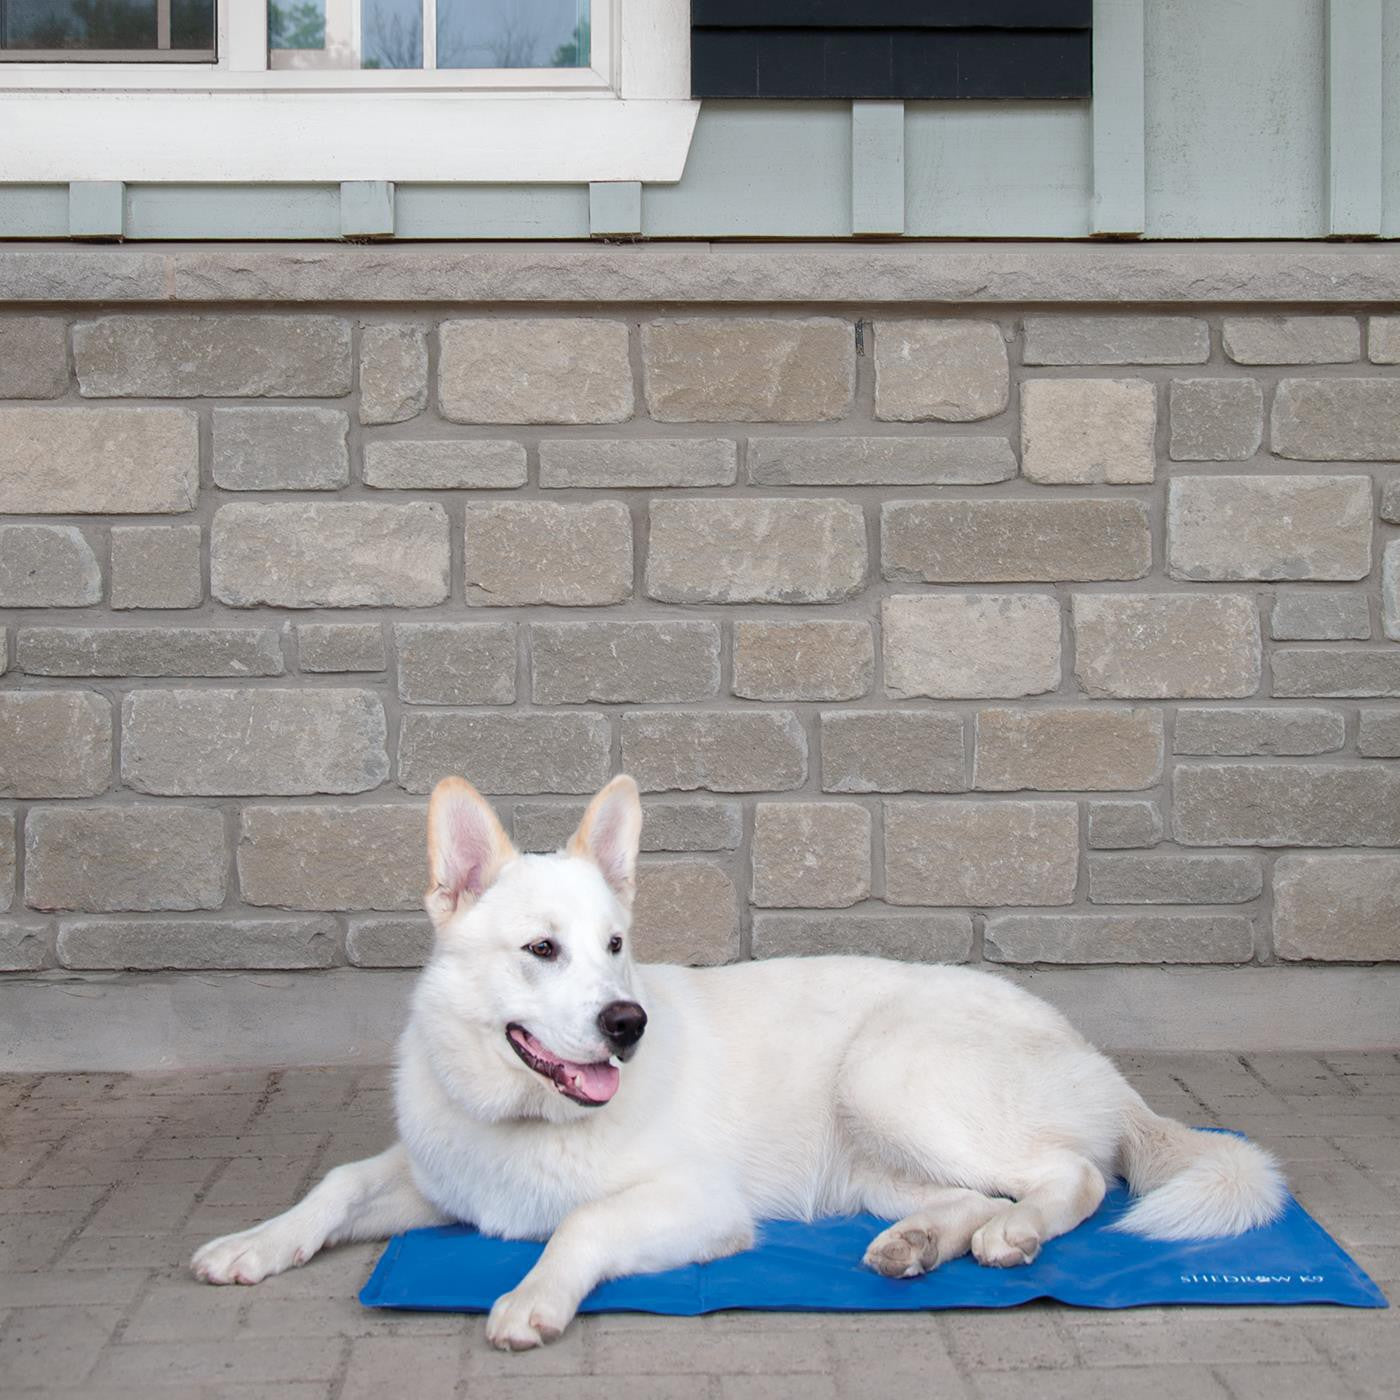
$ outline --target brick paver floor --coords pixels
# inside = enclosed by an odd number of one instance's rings
[[[333,1069],[134,1076],[92,1074],[0,1078],[0,1392],[6,1396],[275,1397],[297,1400],[457,1396],[749,1400],[827,1400],[830,1396],[1068,1400],[1393,1399],[1400,1394],[1400,1310],[1146,1308],[1109,1314],[1040,1304],[1005,1312],[884,1315],[722,1314],[694,1320],[619,1316],[580,1319],[561,1342],[536,1353],[503,1356],[485,1345],[480,1317],[375,1313],[354,1301],[380,1246],[344,1247],[256,1288],[208,1288],[189,1277],[185,1261],[198,1242],[283,1209],[331,1165],[375,1151],[389,1141],[391,1114],[386,1071]],[[1400,1298],[1400,1055],[1136,1056],[1124,1066],[1155,1107],[1198,1124],[1226,1124],[1248,1131],[1282,1156],[1296,1192],[1394,1298]]]

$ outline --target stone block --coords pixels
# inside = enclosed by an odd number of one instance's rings
[[[592,793],[612,776],[610,725],[606,717],[597,713],[489,712],[485,713],[410,713],[402,721],[399,755],[399,783],[409,792],[428,793],[442,777],[462,775],[487,794]]]
[[[1355,362],[1361,358],[1360,327],[1355,317],[1330,315],[1285,316],[1228,318],[1223,321],[1222,342],[1227,357],[1240,365],[1292,365]]]
[[[378,621],[362,623],[313,623],[296,625],[298,666],[302,672],[325,673],[360,672],[380,672],[387,668],[387,660],[383,625]]]
[[[403,323],[365,325],[360,334],[359,369],[360,397],[358,411],[359,421],[366,425],[398,423],[413,418],[427,407],[429,365],[426,330],[421,326]]]
[[[1383,558],[1382,583],[1382,619],[1385,636],[1392,640],[1400,640],[1400,540],[1391,540],[1385,547]]]
[[[323,911],[404,910],[419,908],[426,885],[426,811],[420,803],[385,805],[248,806],[243,809],[237,859],[239,885],[245,904]]]
[[[993,436],[920,436],[904,437],[856,437],[822,438],[752,437],[748,445],[748,477],[753,484],[782,486],[919,485],[975,485],[1001,482],[1017,475],[1017,458],[1008,438]]]
[[[1022,473],[1027,479],[1047,484],[1132,484],[1152,482],[1155,474],[1156,386],[1149,381],[1134,379],[1030,379],[1021,383]]]
[[[539,445],[539,480],[542,488],[664,488],[724,486],[733,484],[737,477],[737,443],[727,439],[682,438],[678,439],[574,439],[543,440]]]
[[[1259,383],[1252,379],[1199,379],[1173,379],[1170,388],[1170,422],[1169,457],[1175,461],[1233,461],[1251,458],[1261,446],[1263,426],[1263,394]]]
[[[25,901],[32,909],[106,912],[217,909],[224,903],[227,859],[223,813],[213,809],[180,804],[127,803],[120,806],[30,809],[25,828]]]
[[[622,715],[622,767],[635,778],[643,791],[688,791],[703,789],[720,792],[781,791],[799,788],[806,778],[806,736],[796,714],[786,710],[630,712]]]
[[[573,704],[594,701],[609,703],[656,703],[697,701],[716,695],[720,679],[720,629],[710,621],[661,621],[534,623],[530,626],[532,701],[542,705]]]
[[[1400,364],[1400,316],[1371,316],[1369,323],[1369,358],[1374,364]]]
[[[821,717],[822,788],[829,792],[961,792],[968,789],[962,715],[952,712],[921,708],[866,711],[845,710],[824,712]]]
[[[349,322],[335,317],[307,315],[220,315],[115,315],[76,324],[73,331],[74,358],[81,393],[86,397],[288,397],[337,398],[351,390],[351,339]]]
[[[566,504],[542,501],[509,501],[465,506],[465,570],[467,602],[482,606],[519,606],[545,604],[572,606],[603,605],[620,602],[631,596],[633,575],[632,524],[626,505],[613,501]]]
[[[905,961],[952,963],[968,961],[972,951],[972,916],[963,912],[921,910],[913,913],[886,911],[781,912],[761,911],[753,915],[753,953],[755,957],[830,955],[874,956]]]
[[[644,805],[640,847],[643,852],[691,852],[733,850],[740,845],[743,834],[743,812],[739,802],[729,801],[649,798]],[[550,852],[562,849],[577,827],[585,811],[585,804],[557,802],[540,804],[516,802],[512,814],[512,834],[517,845],[521,850]]]
[[[1074,802],[1001,800],[977,801],[943,799],[931,801],[892,800],[885,802],[885,866],[887,899],[893,904],[997,906],[1006,905],[1060,905],[1073,903],[1079,856],[1078,806]]]
[[[198,496],[199,470],[198,417],[192,410],[160,407],[0,407],[0,514],[166,514],[192,510]]]
[[[265,689],[189,689],[143,689],[129,693],[123,703],[122,780],[132,790],[161,795],[284,795],[353,793],[375,788],[389,776],[385,716],[381,701],[372,691],[341,688]]]
[[[26,798],[93,797],[106,791],[112,778],[112,713],[108,698],[86,690],[12,690],[0,692],[0,798]]]
[[[1285,589],[1275,592],[1270,624],[1270,636],[1276,640],[1368,640],[1372,634],[1368,600],[1364,592],[1341,589]]]
[[[739,621],[733,625],[733,694],[746,698],[771,701],[798,700],[851,700],[867,695],[874,680],[874,643],[870,624],[863,620],[827,620],[809,621]]]
[[[1360,713],[1357,746],[1358,754],[1364,757],[1381,758],[1400,758],[1400,709],[1363,708]]]
[[[1163,834],[1163,823],[1160,810],[1154,802],[1138,800],[1108,801],[1087,802],[1087,844],[1092,849],[1126,849],[1150,847],[1161,841]]]
[[[1149,852],[1095,852],[1088,857],[1089,900],[1099,904],[1233,904],[1251,901],[1263,892],[1263,865],[1257,854],[1157,850]]]
[[[1064,580],[1128,580],[1144,576],[1151,567],[1152,550],[1147,507],[1143,502],[1126,500],[948,500],[885,502],[881,517],[881,553],[884,577],[894,580],[944,583],[965,582],[1050,582]]]
[[[1082,690],[1091,697],[1150,698],[1238,698],[1255,694],[1260,685],[1261,647],[1257,607],[1252,597],[1242,594],[1076,594],[1071,602],[1076,645],[1076,675]]]
[[[858,503],[834,499],[708,499],[653,501],[646,571],[646,592],[656,600],[675,603],[819,603],[840,601],[859,593],[866,581],[867,552],[864,516]]]
[[[1311,707],[1221,708],[1183,707],[1177,711],[1174,736],[1174,753],[1201,756],[1289,756],[1312,755],[1342,749],[1345,736],[1344,717],[1337,711]]]
[[[382,489],[512,489],[527,484],[526,451],[522,444],[508,440],[378,440],[365,443],[363,477],[366,486]]]
[[[71,380],[65,323],[61,318],[20,316],[0,319],[0,399],[48,399],[60,397],[67,391]]]
[[[875,418],[888,421],[971,421],[992,417],[1006,410],[1009,396],[1009,371],[1006,344],[1000,327],[993,322],[950,319],[876,321],[874,328]]]
[[[661,422],[777,422],[828,421],[843,418],[851,407],[855,380],[854,332],[851,323],[833,318],[695,317],[653,321],[643,326],[641,340],[645,397],[651,418]]]
[[[1038,366],[1200,364],[1209,359],[1210,333],[1206,321],[1195,317],[1139,315],[1032,315],[1024,318],[1023,364]]]
[[[337,409],[299,407],[215,408],[212,413],[212,471],[215,484],[229,490],[334,490],[349,484],[348,415]]]
[[[15,825],[13,815],[4,812],[0,817],[0,911],[6,911],[11,907],[15,891],[16,857]]]
[[[84,607],[102,600],[102,576],[96,557],[82,532],[74,526],[43,524],[0,524],[0,608]]]
[[[450,705],[509,705],[516,699],[516,628],[514,623],[433,623],[395,623],[394,632],[398,666],[397,688],[400,699],[413,704]]]
[[[0,920],[0,972],[24,972],[41,970],[48,958],[49,927],[46,921]]]
[[[330,967],[334,962],[340,932],[332,919],[127,919],[65,920],[60,925],[57,947],[60,965],[74,969],[154,970],[175,969],[298,969]]]
[[[1143,708],[1061,706],[1041,709],[986,708],[976,713],[974,787],[984,790],[1100,791],[1144,789],[1159,782],[1162,772],[1164,743],[1161,711]]]
[[[1356,698],[1400,696],[1400,655],[1392,649],[1370,648],[1314,648],[1299,647],[1275,650],[1271,658],[1274,697]]]
[[[1224,763],[1179,765],[1175,772],[1173,829],[1177,839],[1187,845],[1310,846],[1400,846],[1400,772],[1383,765],[1353,766],[1338,764]]]
[[[115,609],[181,609],[199,607],[204,595],[201,555],[202,531],[199,525],[144,525],[136,526],[114,526],[110,532],[111,560],[111,606]]]
[[[750,902],[759,907],[846,908],[870,896],[872,818],[866,808],[854,802],[760,802],[756,805],[752,852],[753,879]]]
[[[1047,594],[978,594],[900,595],[884,599],[881,606],[885,691],[895,698],[1012,698],[1055,690],[1060,685],[1060,609],[1057,599]]]
[[[448,320],[439,326],[438,400],[442,415],[450,421],[467,423],[548,424],[613,423],[629,420],[634,412],[633,376],[629,356],[629,334],[626,322],[578,317],[536,318],[491,317]]]
[[[450,551],[447,516],[442,506],[417,502],[396,505],[362,502],[233,504],[219,508],[211,532],[211,591],[219,601],[238,607],[265,605],[285,607],[429,606],[447,599]]]
[[[1253,920],[1243,915],[1155,913],[1145,912],[1126,914],[997,914],[988,918],[985,933],[985,954],[992,962],[1073,964],[1152,963],[1243,963],[1252,960],[1254,945]]]
[[[1276,388],[1271,419],[1272,450],[1280,457],[1310,461],[1392,461],[1400,458],[1400,378],[1333,378],[1329,379],[1283,379]]]
[[[1350,961],[1382,962],[1400,959],[1400,854],[1286,854],[1277,859],[1273,879],[1274,901],[1273,931],[1275,955],[1287,960]]]
[[[355,967],[421,967],[427,962],[434,946],[434,934],[430,921],[425,917],[387,918],[366,917],[350,919],[346,942],[347,960]]]
[[[1173,577],[1193,580],[1362,579],[1370,570],[1373,520],[1371,479],[1364,476],[1240,476],[1181,476],[1170,482],[1167,518],[1167,568]]]
[[[633,953],[640,961],[675,963],[693,966],[715,965],[735,960],[739,952],[739,915],[737,891],[726,869],[716,862],[697,860],[642,861],[637,870],[637,890],[632,920]]]
[[[285,666],[277,632],[270,628],[242,627],[123,627],[102,628],[38,626],[18,629],[17,655],[20,668],[34,675],[77,677],[227,677],[283,675]]]

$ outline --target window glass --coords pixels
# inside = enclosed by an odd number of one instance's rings
[[[33,61],[54,58],[69,61],[213,61],[215,45],[215,0],[0,0],[0,58]]]
[[[269,0],[270,66],[276,69],[421,69],[425,66],[424,25],[425,5],[419,0],[314,0]],[[425,65],[441,69],[586,67],[590,66],[589,0],[436,0],[436,60]]]

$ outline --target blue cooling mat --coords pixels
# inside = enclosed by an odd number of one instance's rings
[[[583,1301],[581,1312],[633,1311],[687,1316],[725,1309],[808,1311],[868,1311],[1007,1307],[1044,1297],[1079,1306],[1112,1309],[1151,1304],[1272,1304],[1329,1303],[1380,1308],[1388,1306],[1381,1291],[1294,1199],[1276,1224],[1236,1237],[1187,1242],[1151,1241],[1107,1229],[1124,1211],[1130,1199],[1121,1187],[1113,1190],[1095,1215],[1071,1233],[1047,1243],[1033,1265],[1011,1269],[984,1268],[965,1256],[915,1280],[888,1280],[860,1264],[866,1246],[887,1223],[869,1215],[805,1222],[764,1222],[754,1249],[717,1261],[603,1283]],[[513,1288],[537,1260],[542,1244],[486,1238],[468,1226],[416,1230],[392,1239],[359,1297],[366,1306],[486,1313],[499,1295]]]

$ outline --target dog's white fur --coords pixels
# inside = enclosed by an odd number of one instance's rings
[[[903,965],[871,958],[777,959],[703,970],[633,964],[628,931],[641,813],[635,785],[624,775],[597,795],[565,852],[517,855],[486,801],[459,778],[440,783],[429,807],[430,912],[438,933],[436,949],[418,984],[401,1046],[397,1082],[398,1144],[374,1159],[335,1168],[300,1204],[258,1227],[205,1244],[191,1265],[209,1283],[252,1283],[307,1260],[323,1246],[458,1219],[493,1235],[549,1240],[537,1265],[491,1309],[486,1335],[498,1348],[525,1349],[557,1337],[599,1280],[722,1256],[749,1245],[757,1220],[869,1211],[898,1221],[872,1241],[864,1262],[887,1276],[913,1276],[969,1251],[984,1265],[1019,1265],[1095,1211],[1116,1172],[1141,1196],[1122,1228],[1166,1239],[1237,1233],[1276,1216],[1284,1199],[1283,1179],[1269,1154],[1237,1137],[1200,1133],[1154,1114],[1112,1065],[1046,1004],[994,975],[956,967]],[[642,1003],[650,1022],[609,1103],[579,1106],[515,1054],[504,1028],[518,1023],[562,1059],[592,1064],[610,1055],[597,1014],[617,1000]],[[546,937],[559,949],[548,962],[528,950]]]

